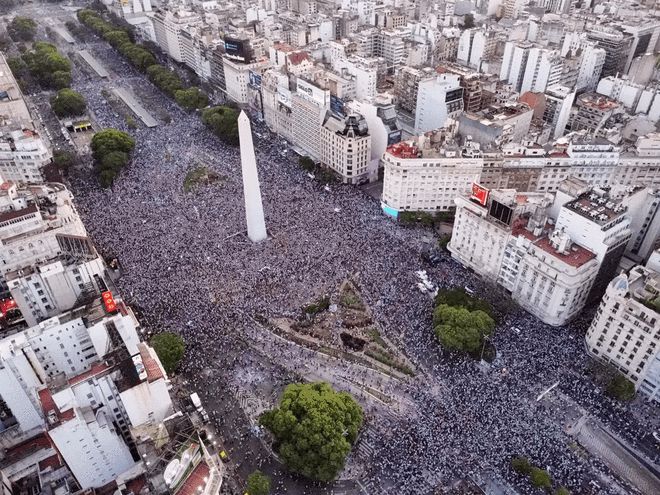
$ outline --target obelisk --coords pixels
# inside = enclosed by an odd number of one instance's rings
[[[251,129],[251,123],[244,111],[241,111],[238,121],[241,160],[247,228],[249,239],[253,242],[259,242],[267,238],[263,208],[261,196]]]

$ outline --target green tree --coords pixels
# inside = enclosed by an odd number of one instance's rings
[[[32,50],[24,53],[22,57],[30,72],[38,81],[43,87],[50,88],[61,89],[70,85],[71,81],[71,64],[69,60],[58,53],[56,47],[50,43],[42,42],[35,42]]]
[[[447,250],[447,247],[451,239],[451,235],[447,234],[444,234],[439,237],[437,242],[438,246],[439,249],[444,250],[442,251]]]
[[[260,418],[260,423],[268,429],[275,437],[275,449],[289,468],[310,478],[323,481],[329,481],[335,478],[344,465],[345,460],[363,422],[363,413],[361,408],[347,392],[335,392],[329,384],[320,382],[308,384],[292,384],[286,387],[278,408],[265,412]]]
[[[132,151],[135,145],[135,141],[131,136],[124,132],[116,129],[105,129],[95,134],[92,139],[91,144],[92,153],[95,160],[100,161],[107,154],[115,151],[119,151],[129,153]]]
[[[307,156],[301,156],[299,159],[299,164],[302,169],[308,172],[312,172],[316,169],[316,165],[314,161],[314,160]]]
[[[435,300],[435,305],[438,306],[444,304],[451,306],[463,307],[471,311],[478,310],[484,311],[492,317],[493,316],[491,306],[487,302],[467,294],[465,290],[461,288],[454,288],[456,289],[440,290],[438,293]]]
[[[76,162],[75,154],[66,151],[60,150],[55,150],[53,153],[53,162],[55,166],[59,169],[65,174],[67,174]]]
[[[116,178],[117,174],[114,170],[110,169],[100,169],[98,172],[98,180],[102,187],[107,188],[111,186]]]
[[[228,144],[235,145],[239,145],[238,126],[237,120],[240,113],[237,110],[226,106],[216,106],[204,110],[202,114],[202,121],[211,131],[223,141]]]
[[[121,151],[113,151],[106,154],[102,157],[100,161],[100,165],[102,169],[108,169],[112,170],[117,173],[128,163],[129,157],[128,153]]]
[[[536,467],[532,467],[529,476],[532,485],[538,488],[542,488],[548,490],[552,487],[552,480],[550,474],[546,470]]]
[[[635,395],[635,388],[633,382],[617,371],[609,383],[606,389],[606,393],[611,397],[621,401],[629,401],[633,399]]]
[[[530,474],[532,466],[530,464],[527,458],[518,456],[513,458],[512,458],[510,463],[512,469],[518,473],[526,476]]]
[[[124,43],[131,43],[129,35],[125,31],[121,30],[108,31],[108,32],[104,34],[104,39],[109,42],[112,46],[116,48]]]
[[[32,41],[35,35],[37,26],[36,22],[31,18],[16,16],[7,26],[7,31],[10,37],[15,41]]]
[[[247,491],[249,495],[268,495],[270,492],[270,487],[271,483],[269,477],[258,470],[256,470],[248,476],[247,481]]]
[[[86,110],[86,102],[84,97],[79,93],[73,90],[67,88],[59,90],[57,94],[51,98],[50,103],[53,110],[58,117],[62,118],[62,117],[82,115]]]
[[[177,103],[182,107],[189,110],[196,109],[202,109],[208,105],[208,96],[197,87],[193,87],[175,91],[174,96]]]
[[[55,89],[62,89],[66,88],[70,86],[72,81],[72,77],[70,72],[62,71],[55,71],[49,79],[47,86],[51,87]]]
[[[151,344],[159,358],[166,372],[169,374],[175,371],[183,357],[185,352],[185,344],[182,338],[176,334],[169,332],[165,332],[158,334],[151,339]]]
[[[445,348],[462,352],[475,353],[481,349],[484,337],[491,333],[495,325],[493,319],[486,313],[480,310],[472,311],[465,308],[449,306],[445,304],[441,304],[435,309],[433,317],[436,336]]]
[[[156,64],[148,67],[146,70],[148,76],[151,81],[168,95],[173,97],[177,90],[183,89],[183,83],[176,73],[162,66]]]
[[[15,78],[19,78],[25,76],[29,71],[27,65],[22,58],[18,57],[7,58],[7,63],[9,67]]]
[[[554,493],[556,495],[571,495],[571,493],[567,488],[562,486],[563,487],[559,487]]]

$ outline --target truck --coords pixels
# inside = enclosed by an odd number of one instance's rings
[[[209,417],[207,413],[202,405],[201,400],[196,392],[189,395],[192,403],[202,419],[205,423],[209,422]]]

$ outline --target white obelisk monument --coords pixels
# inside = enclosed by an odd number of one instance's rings
[[[265,224],[264,214],[261,196],[251,129],[251,123],[245,112],[241,111],[238,122],[241,161],[244,191],[246,217],[248,236],[250,240],[256,243],[266,239],[267,235]]]

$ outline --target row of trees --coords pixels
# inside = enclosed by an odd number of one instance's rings
[[[78,19],[104,39],[129,61],[134,67],[148,76],[151,81],[170,97],[175,98],[178,104],[184,108],[191,110],[205,108],[208,104],[208,97],[202,90],[196,87],[186,88],[184,83],[175,72],[157,63],[156,58],[151,51],[141,44],[135,43],[132,34],[128,29],[120,27],[103,19],[99,13],[88,9],[81,9],[77,15]]]
[[[396,219],[402,224],[407,226],[418,225],[432,227],[439,223],[453,223],[455,214],[455,211],[448,211],[432,213],[420,211],[401,211]]]
[[[26,50],[20,58],[12,58],[8,60],[10,68],[22,88],[26,87],[28,79],[36,81],[43,89],[56,89],[60,91],[50,99],[51,107],[59,118],[84,114],[86,110],[86,102],[83,96],[69,88],[72,80],[71,73],[71,63],[67,58],[59,53],[55,45],[45,42],[35,42],[31,50]],[[8,27],[8,31],[14,40],[19,40],[33,39],[36,28],[36,24],[31,18],[15,17]]]
[[[511,466],[514,471],[523,476],[527,477],[533,486],[537,488],[543,489],[549,492],[552,488],[553,481],[551,475],[545,470],[531,464],[527,458],[523,457],[514,457],[511,461]],[[554,495],[570,495],[570,491],[565,487],[561,486],[554,491]]]
[[[485,302],[470,296],[460,289],[440,291],[436,298],[433,316],[433,325],[435,334],[442,346],[449,350],[468,353],[477,357],[485,344],[485,340],[492,332],[495,327],[495,323],[490,306]]]
[[[209,99],[205,92],[196,86],[186,88],[184,83],[174,71],[157,63],[156,59],[152,52],[144,45],[134,43],[132,33],[128,30],[105,20],[97,12],[87,9],[82,9],[77,15],[79,20],[106,40],[135,67],[146,74],[150,81],[165,93],[176,101],[178,105],[187,110],[205,109],[202,114],[202,120],[209,129],[227,144],[239,145],[237,120],[239,113],[235,108],[227,106],[220,106],[208,108]]]
[[[105,129],[95,134],[92,139],[91,143],[92,155],[96,164],[96,169],[100,183],[104,187],[109,187],[113,182],[120,171],[129,162],[130,154],[135,146],[135,140],[128,134],[122,131],[115,129]]]

